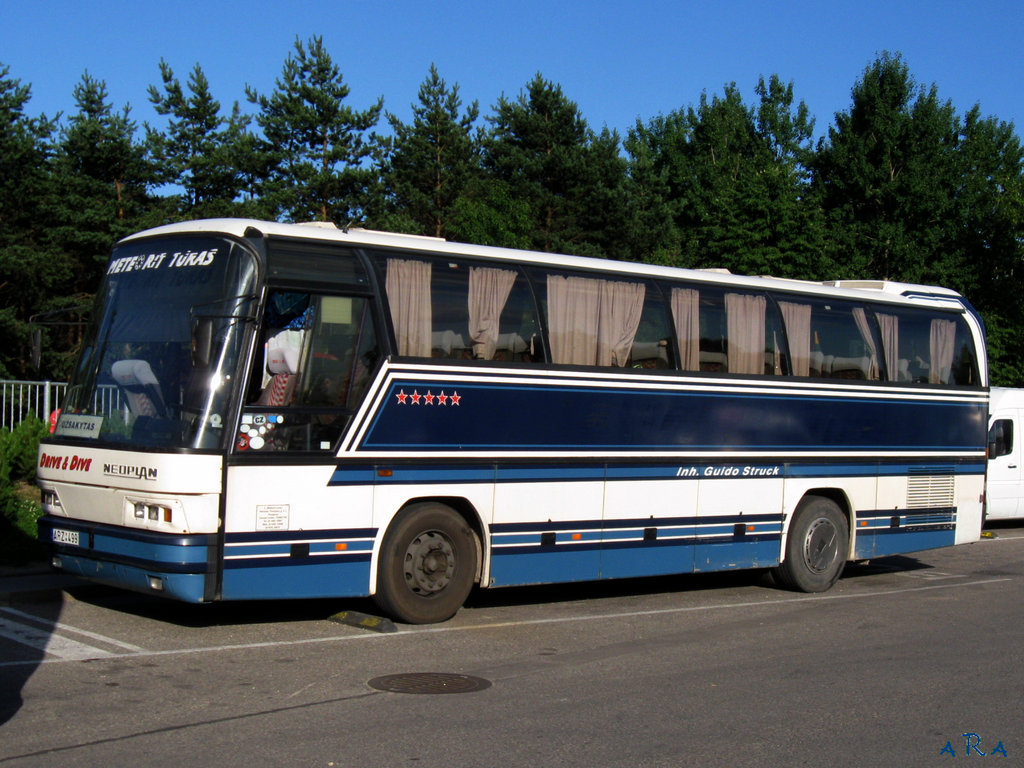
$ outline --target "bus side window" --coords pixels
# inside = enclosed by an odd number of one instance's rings
[[[289,404],[294,399],[307,327],[311,310],[309,294],[303,293],[275,291],[268,296],[263,318],[264,338],[260,369],[254,370],[250,387],[250,403],[273,407]]]
[[[287,294],[270,294],[264,319],[266,340],[262,355],[252,370],[249,405],[244,412],[235,446],[238,451],[324,451],[332,449],[362,397],[379,358],[379,350],[369,301],[364,297]],[[280,311],[285,304],[289,311]]]
[[[669,290],[670,302],[679,348],[680,368],[686,371],[759,375],[779,375],[786,370],[784,356],[781,352],[781,326],[774,306],[763,294],[724,290],[715,286],[695,285],[691,286],[674,286]]]
[[[779,306],[786,330],[793,375],[850,380],[879,380],[881,371],[877,328],[874,314],[865,308],[841,301],[828,301],[812,299],[805,302],[779,300]]]
[[[477,265],[449,259],[407,259],[383,256],[378,261],[384,271],[386,290],[399,356],[470,361],[530,362],[537,359],[534,341],[539,331],[531,293],[519,269],[503,265]]]
[[[977,382],[976,362],[971,352],[972,344],[969,331],[963,318],[953,315],[938,317],[924,310],[901,309],[893,311],[887,310],[877,314],[890,381],[947,385],[973,384]]]
[[[379,357],[379,353],[368,300],[360,297],[326,296],[317,298],[318,309],[314,326],[311,330],[310,349],[297,402],[305,405],[355,409],[369,381],[369,376]]]
[[[556,364],[595,366],[625,367],[629,365],[643,314],[648,286],[644,281],[596,277],[585,274],[547,272],[538,270],[535,279],[538,290],[542,292],[552,362]],[[642,350],[643,355],[651,350]]]
[[[649,283],[646,288],[640,321],[630,351],[629,363],[633,369],[651,369],[656,370],[674,368],[675,354],[671,347],[671,334],[665,301],[658,287]]]

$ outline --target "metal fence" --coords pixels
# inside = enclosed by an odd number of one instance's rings
[[[0,427],[13,428],[28,416],[34,415],[44,421],[48,420],[52,411],[58,408],[68,386],[66,382],[0,380],[0,389],[3,393],[0,397]]]
[[[52,412],[60,406],[68,386],[66,382],[0,380],[0,427],[13,428],[28,416],[34,415],[44,421],[48,420]],[[108,414],[127,407],[115,385],[101,385],[98,389],[93,406],[93,412]]]

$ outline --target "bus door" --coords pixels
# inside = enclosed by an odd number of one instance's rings
[[[361,401],[380,359],[370,298],[279,290],[269,293],[246,392],[246,398],[236,430],[229,468],[226,501],[223,598],[308,597],[366,593],[374,532],[372,528],[372,484],[340,470],[336,457],[339,443]]]

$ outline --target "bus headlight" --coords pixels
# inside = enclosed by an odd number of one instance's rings
[[[154,522],[161,522],[168,523],[172,522],[172,509],[165,505],[143,502],[134,502],[134,517],[138,520],[146,520]]]
[[[55,490],[49,489],[43,489],[41,493],[41,504],[44,510],[50,513],[62,513],[62,504]]]

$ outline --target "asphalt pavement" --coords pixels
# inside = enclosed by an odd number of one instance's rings
[[[86,585],[86,582],[74,576],[56,571],[46,562],[39,561],[17,566],[9,565],[0,565],[0,605],[11,605],[52,600],[58,599],[63,590]]]

